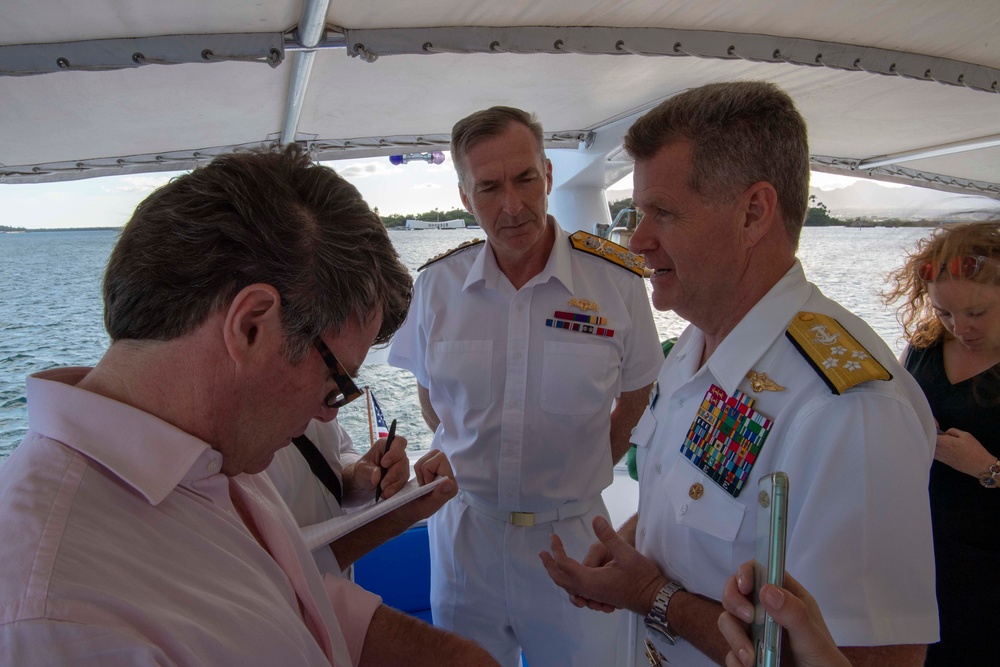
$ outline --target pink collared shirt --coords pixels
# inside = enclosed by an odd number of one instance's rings
[[[340,578],[321,577],[289,511],[265,475],[240,475],[231,479],[219,473],[222,456],[200,440],[140,410],[75,387],[90,369],[63,367],[28,378],[29,432],[0,471],[0,665],[94,664],[249,665],[357,665],[370,620],[381,599]],[[261,539],[259,543],[235,510],[234,500],[242,505]]]
[[[287,505],[299,526],[310,526],[345,514],[344,510],[333,495],[311,471],[309,464],[295,446],[289,446],[277,451],[265,472]],[[349,435],[337,421],[323,422],[314,419],[306,429],[305,433],[328,463],[336,476],[343,483],[343,470],[345,466],[357,462],[361,457]],[[320,572],[349,577],[350,568],[342,570],[330,546],[324,545],[311,552]],[[350,499],[345,497],[345,507],[358,507],[366,503],[357,498]],[[369,495],[364,501],[373,502],[373,496]]]

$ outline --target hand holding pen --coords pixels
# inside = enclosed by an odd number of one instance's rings
[[[388,470],[386,466],[382,465],[384,458],[389,452],[393,441],[395,437],[395,433],[397,421],[394,418],[390,425],[386,441],[385,447],[380,460],[380,469],[381,473],[375,492],[375,503],[380,500],[382,493],[382,483]]]

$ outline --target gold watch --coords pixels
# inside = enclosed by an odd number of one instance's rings
[[[998,479],[998,475],[1000,475],[1000,458],[995,463],[990,466],[988,470],[982,473],[978,476],[981,485],[986,488],[997,488],[1000,484],[1000,479]]]

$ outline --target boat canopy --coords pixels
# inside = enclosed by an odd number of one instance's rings
[[[105,175],[189,169],[225,152],[275,143],[302,142],[316,159],[328,160],[444,150],[455,119],[497,103],[535,111],[546,129],[546,146],[561,156],[556,173],[564,190],[610,186],[632,171],[620,138],[634,119],[664,99],[707,82],[755,79],[774,81],[790,93],[808,121],[813,170],[878,179],[1000,199],[1000,13],[995,0],[770,0],[766,3],[741,0],[503,0],[372,0],[365,2],[246,0],[75,0],[71,2],[6,1],[0,23],[0,183],[61,181]]]

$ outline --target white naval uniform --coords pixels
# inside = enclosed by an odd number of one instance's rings
[[[394,338],[388,363],[411,371],[427,390],[440,423],[431,446],[449,455],[461,493],[429,520],[432,558],[431,594],[434,623],[474,639],[505,665],[516,664],[519,645],[533,665],[613,665],[619,618],[572,606],[566,593],[550,580],[537,555],[550,548],[549,535],[557,531],[571,556],[582,558],[595,539],[590,522],[598,514],[608,517],[599,493],[612,482],[613,468],[610,452],[610,410],[617,395],[647,386],[655,378],[662,356],[643,279],[636,274],[599,257],[572,249],[567,234],[557,226],[554,246],[545,268],[518,291],[500,271],[489,242],[462,250],[433,263],[419,275],[407,321]],[[604,337],[545,326],[557,310],[604,317],[614,336]],[[576,515],[524,528],[497,517],[514,512],[549,512],[559,508]],[[585,312],[568,304],[573,298],[591,301],[598,309]]]
[[[266,472],[291,511],[300,527],[316,524],[344,514],[343,510],[332,494],[312,472],[307,461],[293,444],[277,451]],[[330,465],[334,473],[343,485],[342,469],[361,458],[349,435],[336,420],[328,422],[313,420],[308,426],[304,434],[311,440]],[[342,571],[329,545],[324,545],[311,552],[321,573],[329,573],[339,576],[348,576],[350,569]],[[345,506],[352,506],[350,499],[345,495]],[[373,502],[373,497],[366,500]]]
[[[693,592],[719,601],[725,580],[744,562],[754,557],[758,479],[764,474],[784,470],[789,478],[786,569],[815,596],[837,645],[857,646],[934,643],[938,633],[927,481],[934,450],[934,422],[922,391],[880,339],[864,322],[825,296],[806,280],[799,261],[743,319],[699,370],[704,341],[703,332],[690,325],[669,355],[658,378],[658,392],[632,434],[638,448],[640,495],[637,549],[657,562],[665,574]],[[740,497],[733,498],[679,452],[709,385],[719,385],[730,397],[737,388],[756,400],[752,408],[774,422]],[[785,336],[786,326],[801,311],[831,315],[893,375],[892,381],[868,381],[836,396]],[[674,647],[654,642],[672,665],[694,666],[715,664],[681,638]],[[766,375],[785,390],[753,392],[745,375],[752,370]],[[848,356],[831,347],[832,363],[844,364]],[[703,484],[704,496],[688,493],[694,483]],[[637,618],[639,643],[645,634]],[[648,664],[639,651],[636,665]]]

